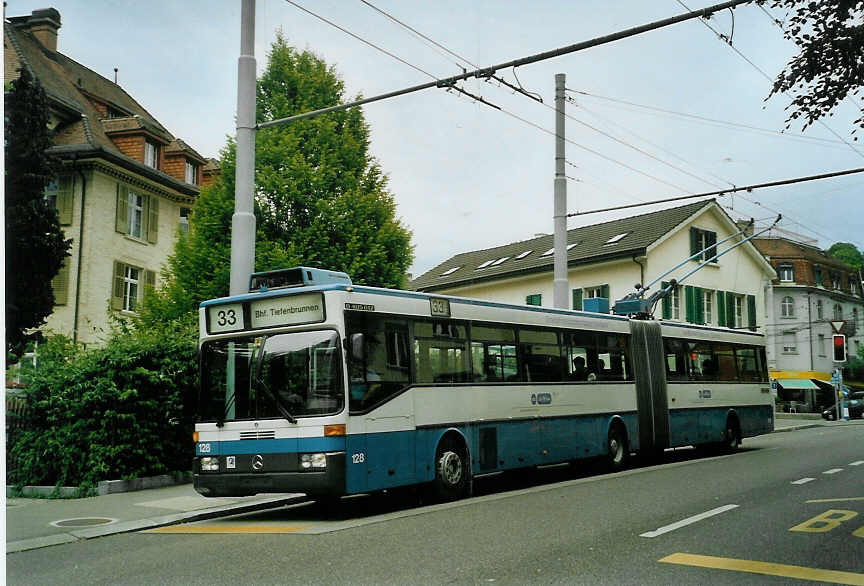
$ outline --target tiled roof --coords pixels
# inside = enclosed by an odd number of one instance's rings
[[[828,255],[825,251],[809,245],[785,238],[754,238],[753,243],[761,253],[771,258],[772,261],[801,259],[847,271],[854,269],[845,263]]]
[[[56,128],[53,140],[57,154],[77,152],[108,153],[176,189],[188,191],[184,183],[162,172],[147,168],[144,164],[125,157],[108,136],[106,131],[117,130],[117,126],[128,125],[139,126],[170,143],[176,139],[164,127],[118,85],[62,54],[45,48],[31,33],[4,21],[4,52],[14,51],[16,59],[4,54],[4,63],[18,62],[23,67],[27,67],[43,87],[50,101],[61,110],[75,114]],[[107,104],[115,110],[129,117],[119,119],[106,118],[91,101],[91,97]],[[6,80],[17,78],[17,72],[6,71],[4,76]]]
[[[664,210],[568,230],[567,237],[569,266],[592,263],[644,253],[646,248],[708,205],[716,205],[712,199]],[[457,254],[428,271],[411,282],[410,289],[427,291],[458,286],[532,272],[552,271],[553,263],[553,253],[545,254],[553,248],[553,235],[545,235],[540,237],[486,249]],[[611,244],[607,241],[623,234],[627,234]]]

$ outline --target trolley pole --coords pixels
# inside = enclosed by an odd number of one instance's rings
[[[232,218],[230,288],[230,296],[245,293],[248,289],[250,275],[254,270],[256,221],[254,214],[254,190],[256,103],[256,62],[254,54],[255,20],[255,0],[242,0],[241,15],[241,48],[238,60],[238,87],[236,143],[235,211]]]
[[[554,230],[553,242],[554,246],[553,295],[553,307],[561,309],[568,309],[567,293],[568,287],[567,258],[567,188],[565,172],[565,74],[555,74],[556,90],[555,89],[556,116],[555,161],[554,192],[554,210],[553,214]]]

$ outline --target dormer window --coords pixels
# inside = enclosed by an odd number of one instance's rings
[[[792,264],[782,264],[778,266],[779,272],[779,280],[782,282],[794,282],[794,270]]]
[[[197,185],[197,165],[189,161],[186,161],[185,166],[185,182],[193,185]]]
[[[150,141],[145,141],[145,152],[144,163],[149,167],[156,169],[158,168],[159,152],[159,148],[157,144]]]

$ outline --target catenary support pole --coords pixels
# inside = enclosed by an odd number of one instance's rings
[[[249,278],[254,269],[255,246],[254,187],[256,103],[256,62],[254,54],[255,20],[255,0],[242,0],[241,15],[241,48],[238,60],[238,87],[236,143],[235,211],[232,217],[230,289],[230,295],[242,294],[248,290]]]
[[[567,261],[567,187],[565,171],[565,74],[560,73],[555,75],[555,104],[556,118],[554,196],[554,206],[553,219],[554,225],[553,304],[555,308],[568,309],[567,294],[568,284]]]

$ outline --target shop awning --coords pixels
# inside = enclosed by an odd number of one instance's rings
[[[778,383],[785,389],[819,389],[819,386],[809,379],[778,379]]]

